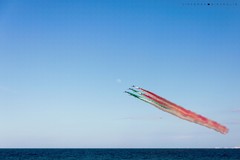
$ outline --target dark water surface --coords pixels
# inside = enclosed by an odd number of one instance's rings
[[[0,149],[0,160],[240,160],[240,149]]]

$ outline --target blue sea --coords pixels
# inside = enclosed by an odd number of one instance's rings
[[[0,160],[240,160],[240,149],[0,149]]]

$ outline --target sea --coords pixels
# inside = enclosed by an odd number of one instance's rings
[[[0,160],[240,160],[240,149],[0,149]]]

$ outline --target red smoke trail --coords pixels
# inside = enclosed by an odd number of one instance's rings
[[[143,95],[148,98],[158,103],[159,104],[164,106],[171,110],[168,112],[179,117],[180,118],[193,122],[198,124],[203,125],[209,128],[211,128],[223,134],[225,134],[228,132],[228,128],[212,120],[200,115],[195,113],[180,106],[171,102],[170,101],[155,94],[149,91],[142,88],[137,88],[140,90],[144,92]]]

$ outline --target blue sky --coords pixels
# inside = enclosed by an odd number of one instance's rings
[[[197,1],[115,0],[49,1],[45,0],[23,1],[12,0],[8,1],[0,0],[0,7],[0,141],[0,147],[74,147],[86,148],[111,147],[154,147],[161,148],[168,147],[172,148],[187,147],[233,147],[240,146],[240,100],[240,62],[240,15],[239,4],[226,6],[220,5],[204,6],[183,5],[183,3]],[[227,126],[231,131],[226,135],[222,135],[215,131],[177,118],[129,96],[122,92],[134,84],[152,91],[186,108],[210,118]],[[230,3],[239,1],[226,1]],[[210,1],[216,3],[220,1]]]

